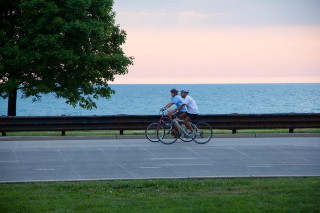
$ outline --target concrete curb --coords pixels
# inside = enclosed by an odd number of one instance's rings
[[[113,140],[120,139],[118,140],[125,139],[147,139],[145,135],[103,135],[99,136],[6,136],[0,137],[0,141],[34,141],[55,140]],[[247,133],[245,134],[214,134],[213,138],[259,138],[280,137],[320,137],[320,133]]]
[[[143,180],[172,180],[193,179],[246,179],[271,179],[292,178],[303,178],[320,177],[320,176],[316,175],[264,175],[266,176],[260,175],[238,175],[240,176],[235,175],[231,175],[229,176],[200,176],[178,177],[156,177],[134,178],[96,178],[98,179],[90,178],[69,179],[59,180],[24,180],[18,181],[20,180],[10,181],[0,181],[0,184],[8,184],[29,183],[46,183],[67,182],[72,182],[93,181],[122,181]]]

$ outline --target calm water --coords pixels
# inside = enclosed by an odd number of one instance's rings
[[[89,110],[85,110],[79,107],[74,108],[66,104],[64,99],[56,99],[53,94],[44,95],[41,102],[32,102],[32,99],[18,99],[17,112],[17,116],[78,115],[114,115],[118,114],[141,115],[154,115],[159,113],[159,109],[167,104],[170,100],[170,89],[174,87],[178,89],[187,88],[190,90],[190,94],[197,102],[201,114],[221,114],[240,113],[249,114],[272,113],[312,113],[320,113],[320,84],[204,84],[194,84],[192,85],[110,85],[116,92],[110,100],[100,99],[97,102],[98,109]],[[7,100],[0,99],[0,115],[6,115],[7,111]]]

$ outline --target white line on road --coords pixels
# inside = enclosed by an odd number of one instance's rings
[[[160,169],[162,167],[138,167],[141,169]]]
[[[43,168],[45,169],[33,169],[36,171],[55,171],[60,170],[62,169],[58,169],[48,168],[49,169]]]
[[[213,166],[216,164],[161,164],[161,166]]]
[[[147,158],[145,159],[154,160],[196,160],[200,158],[196,158],[186,157],[184,158]]]
[[[258,164],[246,165],[246,167],[265,167],[280,166],[319,166],[319,164],[312,164],[296,163],[277,163],[273,164]]]

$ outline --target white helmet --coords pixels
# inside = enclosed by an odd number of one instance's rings
[[[179,92],[188,93],[189,93],[189,90],[185,88],[183,89]]]

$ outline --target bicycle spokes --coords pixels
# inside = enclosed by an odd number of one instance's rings
[[[171,127],[164,127],[164,131],[158,132],[158,137],[161,142],[165,144],[171,144],[175,142],[179,136],[178,136],[176,131],[175,133],[173,126],[169,126]]]
[[[194,139],[193,140],[197,143],[202,144],[206,143],[210,141],[212,137],[212,130],[211,126],[206,123],[197,123],[195,126],[196,135]]]

